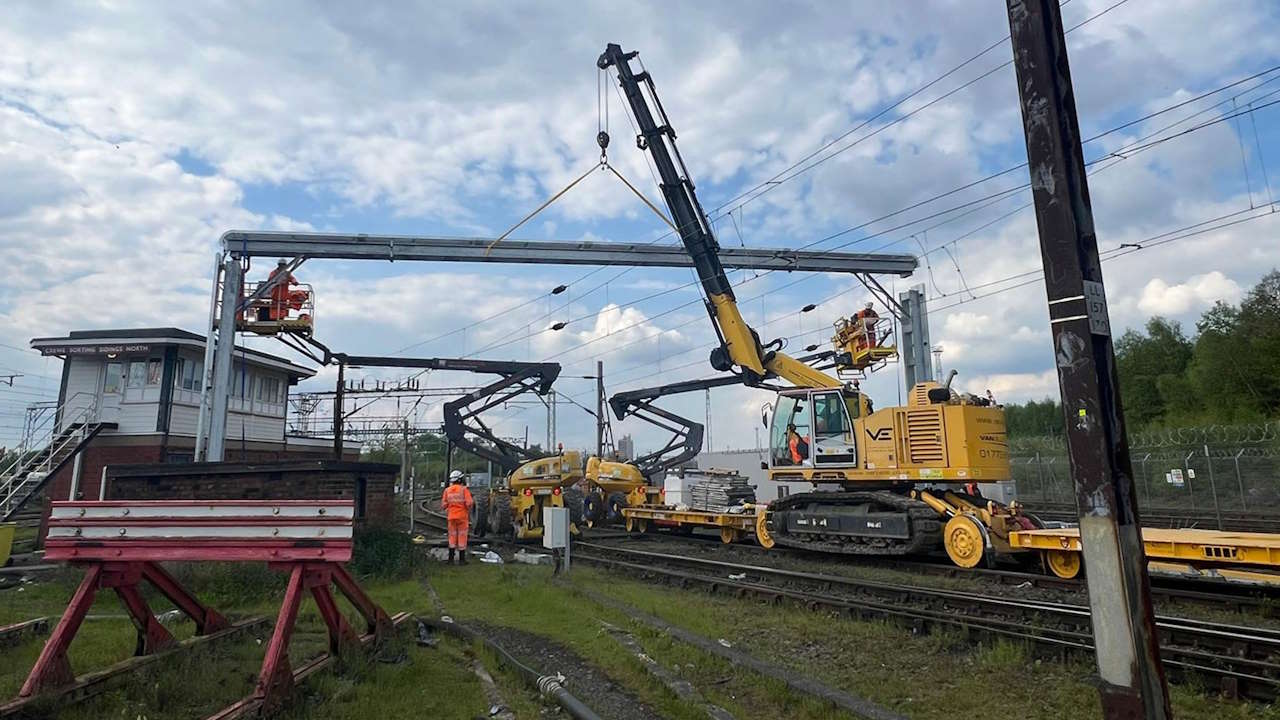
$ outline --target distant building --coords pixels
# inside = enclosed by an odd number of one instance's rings
[[[74,331],[63,337],[34,338],[30,345],[44,355],[63,358],[57,415],[52,419],[51,435],[69,431],[78,424],[101,426],[81,448],[79,463],[68,457],[45,486],[45,495],[54,499],[68,499],[73,482],[73,472],[79,470],[77,497],[97,498],[103,467],[109,464],[170,463],[192,461],[203,380],[204,336],[175,328]],[[314,371],[277,356],[246,348],[235,348],[225,454],[226,461],[257,462],[332,458],[332,439],[291,437],[286,434],[288,388],[314,375]],[[359,448],[352,446],[343,453],[354,460]]]
[[[617,452],[620,458],[624,460],[632,460],[636,458],[635,453],[634,442],[630,435],[628,434],[622,436],[617,442]]]

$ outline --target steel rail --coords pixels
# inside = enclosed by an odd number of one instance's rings
[[[576,560],[624,571],[632,576],[654,577],[765,598],[775,602],[789,600],[813,609],[835,609],[860,618],[871,616],[895,618],[922,632],[930,626],[960,628],[968,634],[979,631],[1025,640],[1037,646],[1061,652],[1093,652],[1089,609],[1081,606],[904,585],[628,549],[580,542]],[[1161,616],[1157,618],[1164,661],[1169,671],[1216,678],[1225,694],[1272,701],[1280,690],[1280,665],[1271,661],[1280,655],[1280,631]],[[704,574],[709,570],[722,573],[728,569],[748,576],[736,579]]]

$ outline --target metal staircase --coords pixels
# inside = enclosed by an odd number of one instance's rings
[[[49,480],[54,476],[103,429],[116,427],[115,423],[99,422],[96,399],[92,394],[80,393],[69,399],[38,426],[29,429],[14,452],[13,457],[0,461],[0,521],[7,521],[20,512],[28,501],[40,492]]]

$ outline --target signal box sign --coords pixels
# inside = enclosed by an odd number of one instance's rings
[[[42,355],[47,356],[57,355],[61,356],[80,355],[109,355],[129,353],[146,353],[151,351],[152,346],[148,344],[103,344],[101,345],[76,345],[42,346],[39,349]]]

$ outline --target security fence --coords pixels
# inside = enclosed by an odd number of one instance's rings
[[[1130,451],[1139,506],[1142,510],[1201,518],[1228,519],[1227,526],[1235,525],[1229,519],[1280,514],[1280,422],[1149,430],[1130,434]],[[1064,438],[1021,438],[1011,441],[1011,465],[1019,499],[1029,506],[1074,506],[1075,498]]]

